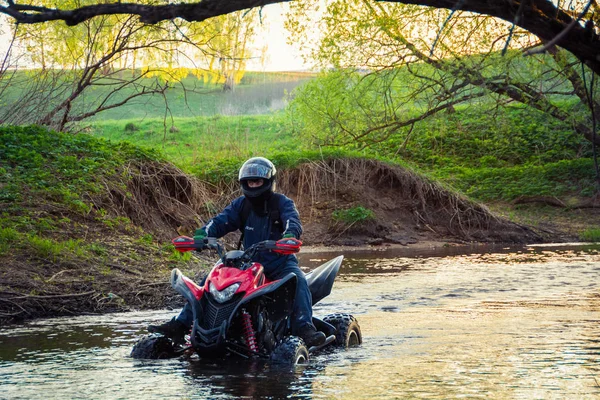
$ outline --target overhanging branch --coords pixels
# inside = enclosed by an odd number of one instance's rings
[[[138,15],[141,22],[151,24],[166,20],[180,18],[190,21],[203,21],[210,18],[246,9],[265,6],[269,4],[286,2],[291,0],[205,0],[194,3],[183,3],[160,5],[154,5],[130,3],[124,3],[96,4],[68,10],[21,4],[10,1],[5,2],[7,6],[0,6],[0,13],[8,15],[20,23],[31,24],[59,20],[63,20],[68,25],[76,25],[96,16],[121,14]]]
[[[572,23],[578,17],[568,10],[558,7],[556,3],[550,0],[378,0],[378,1],[426,6],[459,11],[466,11],[501,18],[532,33],[548,43],[557,38],[556,44],[570,52],[586,64],[596,73],[600,73],[600,37],[596,32],[591,20],[587,20],[585,24]],[[127,14],[139,16],[141,22],[151,24],[166,20],[181,18],[188,21],[203,21],[210,18],[246,9],[291,1],[289,0],[206,0],[193,3],[184,3],[160,5],[125,3],[96,4],[68,10],[19,4],[12,0],[0,2],[0,13],[8,15],[18,22],[29,24],[63,19],[69,25],[75,25],[99,15]],[[569,30],[564,29],[573,24]]]
[[[592,29],[587,28],[582,24],[575,22],[580,17],[574,14],[556,6],[555,2],[548,0],[431,0],[377,0],[384,2],[409,4],[465,11],[496,17],[516,25],[532,33],[548,43],[558,38],[555,44],[570,52],[580,60],[584,62],[596,73],[600,73],[600,36]],[[570,29],[566,29],[570,25]]]

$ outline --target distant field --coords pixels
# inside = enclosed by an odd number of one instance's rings
[[[252,80],[252,84],[243,84],[230,91],[224,92],[221,86],[204,86],[197,82],[184,82],[184,84],[175,84],[173,88],[167,91],[166,97],[158,95],[143,97],[128,103],[121,107],[98,114],[93,120],[147,119],[166,116],[181,117],[191,117],[221,115],[243,115],[266,114],[284,109],[286,96],[295,88],[305,82],[308,78],[292,81],[270,81],[265,78],[265,82],[260,82],[257,78]],[[91,92],[92,97],[95,92]]]
[[[160,94],[141,96],[117,108],[107,110],[83,122],[108,120],[157,118],[168,117],[190,117],[220,115],[232,115],[265,114],[280,110],[285,106],[286,96],[295,88],[316,75],[312,73],[247,72],[240,83],[230,91],[223,91],[223,85],[204,81],[191,74],[180,82],[169,81],[170,89],[165,92],[165,96]],[[50,100],[36,106],[35,111],[42,115],[52,109],[54,102],[58,102],[69,96],[73,88],[73,82],[80,78],[72,71],[48,71],[44,73],[35,70],[19,71],[5,77],[7,86],[0,99],[0,107],[11,104],[27,95]],[[114,88],[114,79],[129,79],[135,75],[137,71],[124,71],[110,78],[100,78],[94,86],[88,87],[72,105],[72,115],[89,111],[98,105]],[[156,78],[144,78],[137,81],[135,86],[129,86],[111,95],[111,99],[107,104],[120,102],[127,97],[142,90],[142,86],[150,86],[158,83],[165,85],[164,80]],[[21,108],[23,113],[29,113],[33,110]]]
[[[160,96],[152,96],[103,113],[88,121],[89,126],[86,130],[95,135],[118,141],[125,140],[147,147],[158,148],[168,157],[180,166],[188,168],[211,159],[241,158],[252,155],[300,147],[300,142],[289,129],[284,129],[286,119],[282,112],[292,91],[315,75],[300,73],[261,73],[249,72],[233,91],[224,92],[220,86],[206,84],[190,76],[167,92],[166,100]]]
[[[210,160],[217,160],[231,158],[242,158],[255,154],[263,154],[300,148],[301,144],[297,137],[285,125],[285,117],[282,112],[264,115],[220,116],[187,118],[181,117],[166,120],[154,117],[141,120],[134,119],[124,120],[109,120],[97,121],[92,124],[91,132],[95,135],[116,141],[126,140],[142,146],[160,149],[170,160],[183,167],[189,167]]]

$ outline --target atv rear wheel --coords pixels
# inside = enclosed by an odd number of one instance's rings
[[[323,321],[328,323],[335,327],[337,332],[335,333],[336,338],[332,345],[337,347],[346,348],[357,346],[362,343],[362,336],[359,324],[356,319],[351,314],[335,313],[327,316],[323,318]]]
[[[304,342],[301,338],[294,336],[288,336],[279,344],[276,347],[271,354],[270,360],[274,363],[279,364],[292,365],[290,366],[301,364],[307,364],[309,360],[309,355],[308,350]]]
[[[135,359],[165,359],[177,356],[172,340],[164,336],[152,335],[143,335],[134,346],[131,352],[131,357]]]

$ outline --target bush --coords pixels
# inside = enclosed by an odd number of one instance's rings
[[[432,177],[451,184],[464,193],[480,201],[499,200],[511,201],[520,196],[560,196],[565,195],[588,196],[592,195],[595,187],[594,182],[595,177],[593,160],[584,158],[572,160],[564,160],[543,165],[527,165],[501,168],[475,168],[463,167],[441,168],[432,173]]]
[[[135,132],[140,130],[140,128],[133,123],[131,122],[130,122],[126,124],[124,130],[127,132]]]
[[[593,242],[600,242],[600,228],[590,228],[580,234],[580,238],[582,241]]]
[[[17,241],[19,234],[15,229],[9,228],[0,228],[0,255],[7,253],[13,243]]]
[[[375,219],[375,213],[371,210],[360,206],[355,207],[343,210],[337,210],[333,211],[332,216],[334,221],[350,225],[361,223],[366,221]]]

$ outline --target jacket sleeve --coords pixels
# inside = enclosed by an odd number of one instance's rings
[[[302,227],[298,211],[293,201],[287,197],[281,195],[280,206],[280,217],[284,227],[283,235],[290,233],[294,235],[295,238],[300,239],[302,232]]]
[[[222,237],[228,233],[238,230],[241,224],[241,218],[242,198],[240,197],[233,201],[219,214],[213,218],[203,227],[209,237],[215,237],[219,238]]]

